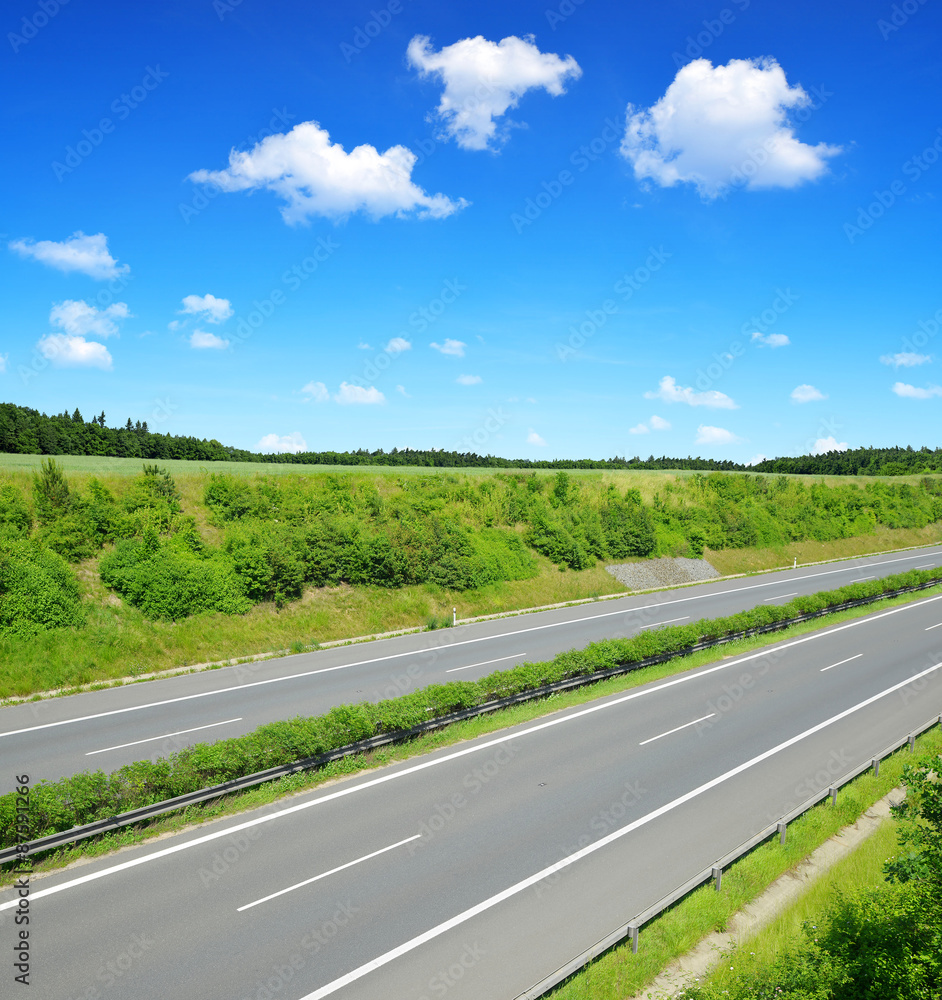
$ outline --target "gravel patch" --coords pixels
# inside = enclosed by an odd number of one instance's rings
[[[704,559],[696,559],[681,557],[665,557],[642,562],[608,565],[605,569],[620,582],[632,590],[644,590],[670,587],[713,579],[720,575],[718,571]]]

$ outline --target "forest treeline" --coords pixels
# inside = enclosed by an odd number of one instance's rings
[[[105,412],[86,420],[78,410],[50,416],[32,409],[3,402],[0,406],[0,453],[125,457],[152,460],[179,459],[204,462],[219,461],[352,466],[405,466],[434,468],[561,469],[744,471],[816,475],[910,475],[942,472],[942,448],[864,448],[824,454],[768,459],[754,466],[697,457],[614,457],[607,459],[563,459],[545,460],[513,459],[456,451],[403,449],[344,452],[333,451],[263,454],[223,445],[218,440],[156,433],[144,422],[128,419],[123,426],[108,427]]]
[[[215,472],[202,478],[199,499],[187,510],[172,476],[155,464],[144,464],[141,476],[120,478],[112,489],[94,477],[76,489],[55,459],[45,459],[26,490],[11,480],[0,486],[0,633],[31,635],[46,628],[81,624],[83,608],[72,564],[85,563],[107,588],[151,619],[178,620],[200,612],[243,613],[262,601],[280,606],[300,598],[306,586],[368,585],[392,588],[418,583],[450,592],[534,577],[543,556],[563,570],[660,555],[701,556],[705,550],[780,545],[811,539],[823,541],[868,534],[878,528],[920,528],[942,519],[942,480],[924,476],[917,484],[879,480],[828,485],[782,476],[700,473],[664,483],[648,504],[638,491],[558,472],[550,477],[516,471],[471,477],[450,473],[379,477],[359,472],[241,476]]]

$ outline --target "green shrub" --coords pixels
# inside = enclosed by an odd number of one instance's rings
[[[0,634],[28,637],[49,629],[81,626],[85,622],[77,580],[74,574],[61,557],[35,542],[0,539]]]

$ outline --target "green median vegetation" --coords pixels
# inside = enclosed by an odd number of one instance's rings
[[[764,605],[727,617],[643,631],[629,638],[607,640],[557,655],[552,661],[522,664],[477,680],[436,684],[393,699],[338,706],[322,715],[266,724],[247,735],[213,743],[192,745],[157,761],[138,761],[109,774],[102,771],[87,772],[53,782],[39,781],[31,790],[32,835],[35,839],[271,768],[322,754],[374,736],[397,733],[462,710],[538,689],[561,680],[583,677],[657,657],[683,654],[699,643],[720,639],[840,605],[852,600],[873,599],[900,588],[917,586],[941,579],[940,570],[915,570],[894,576],[850,585],[833,591],[795,598],[783,605]],[[14,793],[0,797],[0,847],[16,844]]]

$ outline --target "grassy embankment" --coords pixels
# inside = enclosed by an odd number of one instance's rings
[[[223,659],[246,657],[283,649],[303,650],[317,643],[399,629],[424,627],[431,621],[450,621],[453,606],[462,618],[499,613],[625,592],[625,588],[605,571],[603,563],[563,572],[551,558],[534,552],[536,574],[528,579],[503,581],[468,590],[454,590],[431,584],[409,584],[396,588],[370,585],[305,586],[301,598],[276,607],[273,602],[258,603],[243,615],[201,614],[174,621],[151,620],[105,587],[97,573],[102,554],[76,564],[87,621],[81,629],[49,631],[25,640],[9,636],[0,638],[0,698],[117,679]],[[942,541],[942,522],[923,527],[893,529],[879,525],[868,534],[825,541],[808,540],[773,546],[750,546],[703,551],[721,574],[752,572],[791,564],[795,558],[803,563]],[[226,532],[203,501],[213,471],[239,476],[336,475],[347,469],[171,461],[160,464],[174,475],[183,514],[192,517],[200,537],[209,546],[219,545]],[[574,471],[571,478],[587,496],[598,497],[612,484],[621,492],[637,490],[646,505],[690,479],[693,473]],[[93,476],[119,498],[142,468],[140,460],[61,456],[73,492],[85,493]],[[392,497],[400,490],[399,483],[431,474],[428,469],[364,470],[349,470],[355,482],[376,490],[380,497]],[[41,456],[0,455],[0,486],[9,482],[30,497]],[[493,470],[463,470],[455,479],[480,484]],[[856,478],[827,477],[814,482],[862,485]],[[537,473],[542,480],[552,480],[555,473]],[[898,476],[893,484],[910,481]]]

